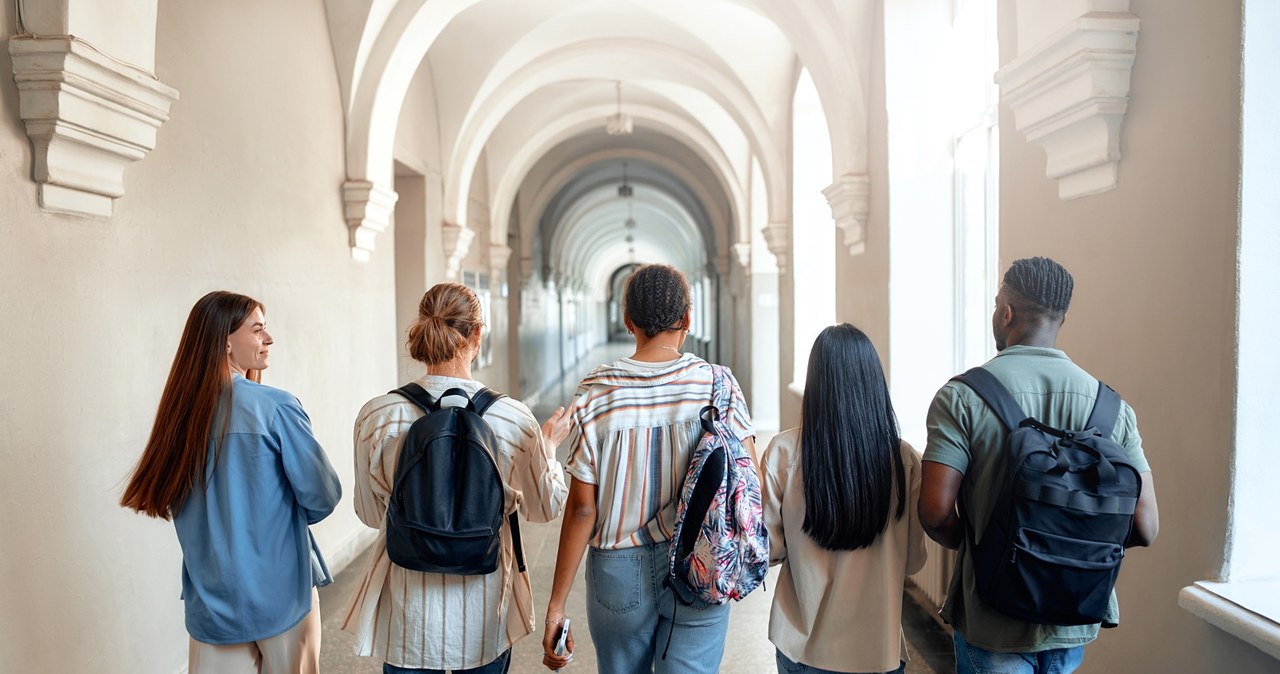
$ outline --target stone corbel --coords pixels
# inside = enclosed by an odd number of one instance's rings
[[[839,177],[834,183],[823,190],[832,211],[833,219],[839,231],[843,233],[842,243],[848,250],[850,255],[858,255],[866,251],[866,227],[869,211],[869,177],[864,174],[846,174]]]
[[[111,58],[74,36],[35,37],[26,35],[10,37],[9,46],[19,98],[19,111],[34,149],[33,179],[39,184],[39,203],[44,210],[94,217],[111,217],[114,199],[124,195],[124,167],[141,159],[156,146],[157,130],[169,117],[170,105],[180,97],[177,90],[165,84],[146,71]]]
[[[369,181],[357,180],[349,180],[343,184],[343,193],[346,219],[349,230],[349,243],[353,260],[368,261],[370,253],[374,250],[375,239],[388,225],[394,212],[394,207],[398,197],[397,193]]]
[[[520,259],[520,272],[521,286],[528,286],[532,281],[536,267],[534,258],[531,256],[524,256],[522,255]]]
[[[499,289],[503,280],[507,276],[508,263],[513,252],[511,248],[505,245],[489,245],[489,264],[491,280],[491,288]]]
[[[1108,191],[1117,187],[1120,152],[1120,131],[1127,106],[1140,20],[1129,12],[1091,11],[1080,16],[1028,52],[1006,65],[996,75],[1003,101],[1013,110],[1016,129],[1045,150],[1047,157],[1046,176],[1057,179],[1060,199],[1067,200]]]
[[[706,267],[709,274],[713,273],[719,277],[724,278],[728,276],[730,269],[730,263],[731,254],[726,253],[715,256],[715,259],[709,260]]]
[[[789,253],[791,245],[790,221],[771,221],[762,231],[768,249],[775,257],[780,275],[786,273],[789,260]]]
[[[458,279],[462,261],[466,258],[472,241],[475,236],[475,231],[467,227],[449,222],[443,222],[441,234],[443,250],[446,262],[446,275],[449,280],[454,281]]]
[[[741,242],[732,244],[733,256],[738,265],[746,270],[750,271],[751,257],[751,244],[748,242]]]

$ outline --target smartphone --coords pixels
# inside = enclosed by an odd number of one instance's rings
[[[560,627],[554,650],[554,654],[558,655],[562,655],[565,653],[567,646],[567,638],[569,633],[570,619],[566,617]]]
[[[570,625],[570,619],[566,617],[560,627],[560,630],[556,639],[554,650],[554,655],[563,655],[566,651]],[[562,670],[556,669],[557,672]],[[571,654],[570,659],[573,659]]]

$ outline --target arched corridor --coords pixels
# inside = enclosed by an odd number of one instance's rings
[[[1115,387],[1136,410],[1167,523],[1156,548],[1131,552],[1118,586],[1125,622],[1089,648],[1082,671],[1278,672],[1280,634],[1267,462],[1269,408],[1280,396],[1280,370],[1267,337],[1278,329],[1277,220],[1280,13],[1264,0],[902,0],[300,0],[182,3],[153,0],[14,0],[0,9],[0,341],[10,356],[0,400],[0,571],[0,671],[185,672],[186,640],[178,592],[182,559],[170,525],[116,507],[123,483],[144,444],[187,310],[205,292],[224,288],[260,298],[277,343],[265,382],[298,396],[345,487],[339,510],[312,529],[334,572],[349,568],[376,535],[352,512],[352,423],[363,402],[421,374],[403,344],[426,288],[454,280],[481,296],[486,330],[475,378],[526,402],[541,418],[570,398],[577,377],[620,352],[622,282],[637,263],[665,262],[684,272],[694,293],[688,351],[733,368],[761,437],[798,424],[808,348],[823,325],[850,321],[867,332],[882,356],[905,439],[922,451],[928,403],[944,381],[994,355],[990,311],[1002,270],[1015,258],[1050,255],[1075,274],[1077,293],[1060,344],[1074,360]],[[932,613],[945,597],[952,557],[935,547],[912,592]],[[744,608],[732,638],[757,643],[766,655],[732,671],[770,671],[766,607]],[[543,564],[554,551],[554,526],[537,539]],[[536,601],[545,601],[549,576],[534,579]]]

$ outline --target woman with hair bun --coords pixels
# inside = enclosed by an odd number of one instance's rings
[[[529,575],[516,570],[511,536],[504,525],[497,571],[484,575],[457,575],[414,571],[392,563],[387,553],[385,532],[377,538],[363,580],[353,598],[342,628],[357,635],[356,653],[382,658],[384,673],[449,671],[484,674],[500,674],[509,671],[512,645],[535,630]],[[482,415],[497,439],[494,458],[507,490],[521,493],[519,512],[530,522],[547,522],[561,514],[567,493],[562,467],[555,457],[555,446],[568,433],[568,418],[561,407],[541,428],[525,404],[503,396]],[[483,326],[481,302],[472,290],[456,283],[435,285],[422,296],[416,322],[409,328],[406,346],[410,355],[427,369],[415,382],[436,400],[448,389],[461,389],[472,397],[485,386],[472,378],[472,363],[480,349]],[[354,431],[357,516],[370,528],[383,529],[400,450],[409,427],[425,413],[399,393],[372,398],[359,413]],[[440,402],[451,405],[455,395]]]
[[[321,629],[316,588],[333,582],[308,527],[331,514],[341,495],[341,485],[298,400],[287,392],[257,383],[268,364],[272,338],[266,329],[263,305],[251,297],[217,290],[202,297],[191,310],[161,397],[150,437],[122,497],[121,505],[147,515],[173,521],[183,554],[182,585],[191,674],[245,672],[276,674],[318,673]]]
[[[587,547],[587,620],[601,672],[624,674],[647,672],[718,672],[728,625],[729,605],[709,605],[698,600],[675,611],[676,595],[664,586],[680,491],[693,451],[703,434],[699,414],[712,398],[713,369],[704,359],[680,351],[690,326],[690,289],[682,273],[667,265],[648,265],[638,268],[627,280],[624,296],[624,323],[636,340],[633,355],[597,368],[579,384],[569,439],[569,504],[562,528],[544,639],[544,665],[553,670],[565,667],[572,653],[572,628],[568,637],[569,653],[556,655],[553,643],[564,620],[566,598]],[[726,423],[754,455],[753,432],[748,410],[737,382],[730,374],[732,405]]]

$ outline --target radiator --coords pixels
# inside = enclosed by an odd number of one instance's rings
[[[927,538],[925,543],[928,558],[923,568],[910,578],[926,600],[933,605],[925,607],[936,612],[945,600],[955,562],[955,552],[944,548],[933,541]]]

